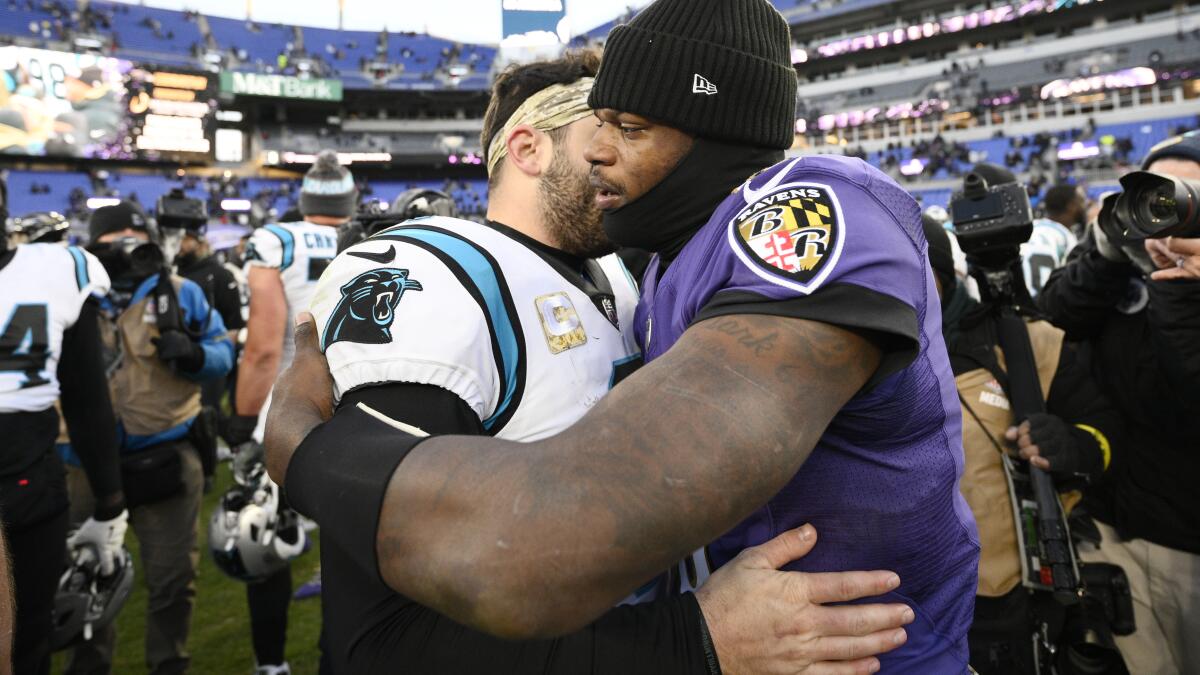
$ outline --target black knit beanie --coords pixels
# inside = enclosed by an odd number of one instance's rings
[[[123,200],[116,204],[102,207],[93,211],[89,218],[88,226],[89,232],[89,241],[94,242],[100,237],[111,232],[118,232],[128,229],[149,231],[149,219],[140,205],[128,200]]]
[[[758,147],[786,149],[793,144],[797,80],[790,58],[790,33],[784,17],[766,0],[656,0],[628,23],[610,31],[600,67],[588,104],[595,109],[608,108],[640,115],[710,139],[751,144]]]
[[[356,211],[358,202],[358,193],[352,174],[341,165],[335,152],[331,150],[325,150],[320,152],[302,182],[299,201],[300,210],[304,216],[326,216],[340,218],[352,217]]]

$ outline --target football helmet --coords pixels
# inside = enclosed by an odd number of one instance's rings
[[[51,211],[30,213],[13,219],[10,228],[10,235],[16,243],[58,243],[65,239],[70,228],[70,222],[61,214]]]
[[[52,650],[57,651],[89,641],[95,632],[112,622],[132,592],[134,577],[132,556],[127,548],[122,547],[121,554],[116,559],[113,573],[106,576],[100,575],[100,557],[94,545],[84,544],[70,550],[70,564],[60,579],[53,615],[54,624],[51,639]]]
[[[299,523],[297,513],[280,504],[279,488],[268,476],[264,465],[260,462],[248,468],[240,484],[233,486],[223,495],[210,518],[208,535],[209,547],[216,565],[231,577],[249,583],[261,581],[269,577],[307,549],[307,535]]]
[[[453,217],[457,216],[457,210],[454,200],[447,194],[437,190],[425,188],[414,188],[406,191],[397,196],[390,206],[389,213],[399,216],[404,220],[428,216],[438,216]]]

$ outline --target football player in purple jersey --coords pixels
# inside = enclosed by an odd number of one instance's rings
[[[810,554],[787,568],[809,572],[885,568],[899,573],[901,585],[880,598],[906,604],[916,613],[905,644],[878,658],[887,672],[966,673],[966,635],[972,613],[979,549],[973,518],[957,487],[963,466],[960,408],[941,333],[940,316],[918,205],[896,183],[859,160],[831,157],[782,158],[792,141],[795,88],[786,21],[764,0],[659,0],[612,33],[589,102],[597,112],[597,131],[586,153],[609,238],[619,245],[647,248],[657,253],[646,273],[635,327],[648,362],[565,433],[525,445],[466,437],[419,438],[343,415],[330,419],[329,380],[307,324],[297,331],[305,353],[279,382],[267,438],[269,467],[301,511],[314,514],[326,533],[358,548],[389,586],[470,625],[507,636],[556,635],[591,621],[642,579],[679,563],[678,588],[693,588],[742,550],[808,521],[823,538]],[[712,634],[719,652],[728,635]]]

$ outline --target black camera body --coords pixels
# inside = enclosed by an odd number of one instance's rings
[[[1146,171],[1134,171],[1120,178],[1122,192],[1108,195],[1104,200],[1098,219],[1099,224],[1109,238],[1118,242],[1131,243],[1150,238],[1179,237],[1184,238],[1200,238],[1200,182],[1182,179]]]
[[[990,187],[984,178],[973,172],[965,177],[963,190],[954,194],[949,208],[957,239],[962,249],[969,257],[994,252],[1011,252],[1015,255],[1021,244],[1029,240],[1033,230],[1033,215],[1026,189],[1020,183],[1007,183]]]
[[[201,231],[206,227],[208,220],[207,206],[204,201],[188,197],[181,188],[174,188],[167,194],[160,197],[156,205],[156,221],[160,227]]]

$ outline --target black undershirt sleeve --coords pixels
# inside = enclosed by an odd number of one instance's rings
[[[919,352],[919,331],[917,314],[912,307],[891,296],[851,283],[834,283],[822,287],[813,294],[776,300],[750,291],[727,291],[716,294],[696,315],[692,324],[716,317],[743,314],[760,314],[798,318],[830,324],[858,334],[873,343],[882,351],[882,360],[876,371],[863,388],[866,392],[880,382],[910,365]]]
[[[96,500],[94,518],[106,521],[118,515],[125,507],[121,481],[116,427],[104,365],[99,327],[99,310],[95,300],[89,299],[84,304],[76,323],[64,332],[58,375],[62,411],[73,448],[80,460]]]
[[[584,630],[553,640],[506,641],[463,626],[390,590],[379,575],[374,544],[387,480],[361,481],[357,489],[340,492],[337,508],[320,508],[316,520],[322,527],[322,564],[327,593],[325,624],[330,627],[327,643],[340,670],[357,673],[391,673],[401,664],[409,673],[505,673],[509,675],[564,675],[576,673],[636,675],[719,675],[720,669],[698,603],[693,595],[673,596],[655,603],[616,607]],[[432,434],[484,434],[480,418],[465,402],[450,392],[433,386],[399,383],[362,388],[345,394],[333,418],[307,438],[296,454],[303,464],[299,471],[315,478],[320,471],[312,461],[320,454],[330,461],[334,453],[345,457],[351,453],[368,462],[338,462],[365,477],[370,464],[378,474],[390,477],[418,440],[390,428],[361,406]],[[294,465],[288,472],[288,491],[293,503],[308,504],[303,495],[292,494],[309,482],[302,476],[293,481]],[[326,463],[325,473],[347,471]]]
[[[242,316],[241,296],[237,281],[231,272],[223,267],[219,266],[213,272],[212,305],[221,316],[228,331],[235,331],[245,327],[245,322]]]

